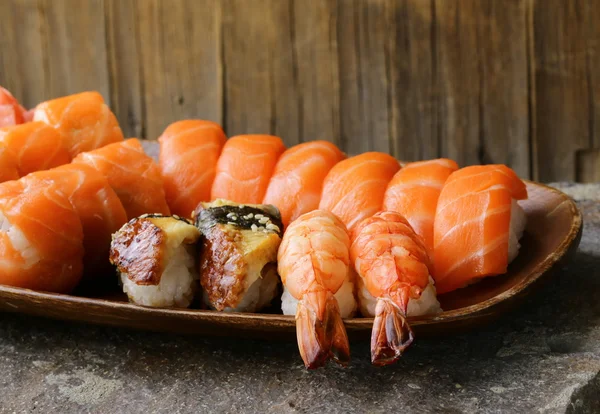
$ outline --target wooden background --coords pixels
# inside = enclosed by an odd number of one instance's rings
[[[385,151],[407,161],[447,155],[462,164],[483,163],[507,163],[523,176],[546,182],[560,180],[600,181],[600,0],[128,0],[0,0],[0,82],[28,106],[49,98],[89,89],[99,90],[111,104],[128,136],[155,139],[171,121],[194,117],[221,122],[229,135],[244,133],[272,133],[281,136],[288,145],[315,139],[331,140],[350,153],[372,150]]]

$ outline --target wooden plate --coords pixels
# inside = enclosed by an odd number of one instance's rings
[[[574,202],[562,192],[537,183],[527,182],[529,197],[522,205],[527,215],[528,221],[519,256],[510,266],[507,274],[485,280],[469,287],[439,297],[444,312],[434,317],[422,317],[409,319],[417,337],[434,336],[464,331],[486,323],[513,308],[524,298],[541,279],[547,279],[552,272],[562,266],[575,252],[580,240],[582,231],[582,217]],[[147,330],[224,336],[295,339],[295,321],[293,317],[274,314],[238,314],[193,309],[185,310],[146,308],[126,303],[122,294],[109,295],[102,298],[94,298],[46,293],[4,286],[0,286],[0,309],[58,319]],[[372,318],[352,318],[345,321],[350,337],[369,337],[372,325]]]

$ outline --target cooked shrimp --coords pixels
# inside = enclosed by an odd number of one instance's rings
[[[356,302],[354,296],[353,271],[350,265],[350,239],[344,224],[332,213],[322,210],[315,210],[301,216],[290,224],[284,236],[278,252],[278,270],[285,288],[282,300],[282,307],[284,314],[295,314],[298,345],[301,355],[306,367],[311,369],[323,366],[329,358],[344,366],[349,362],[349,344],[342,318],[351,316],[356,311]]]
[[[413,341],[413,333],[406,319],[410,299],[419,299],[429,283],[430,263],[426,248],[421,237],[417,235],[404,217],[394,212],[381,212],[362,221],[355,230],[351,247],[351,257],[357,272],[369,293],[377,299],[371,342],[371,357],[373,365],[387,365],[397,360]]]

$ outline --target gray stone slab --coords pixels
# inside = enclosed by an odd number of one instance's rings
[[[446,413],[469,412],[539,412],[543,413],[600,412],[600,204],[590,194],[598,193],[599,186],[584,187],[559,184],[578,199],[584,214],[585,228],[580,248],[575,260],[517,310],[483,329],[467,334],[435,340],[419,340],[397,365],[381,369],[373,368],[368,361],[368,343],[352,343],[353,362],[347,370],[333,366],[313,372],[306,372],[298,355],[296,344],[174,336],[66,323],[0,312],[0,412],[120,413],[237,412],[284,413],[302,412],[355,413],[427,412]]]

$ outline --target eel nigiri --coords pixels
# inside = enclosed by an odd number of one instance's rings
[[[139,140],[133,138],[125,141],[112,144],[96,150],[79,154],[72,163],[81,163],[89,165],[103,174],[122,202],[129,220],[144,214],[155,214],[170,215],[170,211],[166,201],[161,173],[159,168],[152,158],[145,154]]]
[[[12,126],[20,124],[25,121],[24,116],[25,110],[8,90],[0,86],[0,127]]]
[[[525,213],[516,201],[527,198],[526,186],[511,169],[503,165],[468,166],[451,174],[443,188],[438,201],[434,229],[434,276],[439,293],[445,293],[465,286],[482,278],[506,273],[508,264],[518,255],[519,240],[523,233],[526,222]]]
[[[354,296],[354,277],[353,268],[350,262],[350,237],[344,224],[330,212],[323,210],[314,210],[301,216],[290,224],[285,233],[278,252],[278,270],[284,286],[284,292],[282,298],[282,310],[285,315],[296,315],[296,326],[298,345],[303,360],[307,368],[316,368],[324,365],[329,358],[345,366],[350,359],[348,338],[342,319],[353,315],[357,308]]]
[[[439,307],[435,294],[424,297],[423,293],[431,283],[430,271],[431,267],[430,260],[422,238],[416,234],[404,217],[394,212],[381,212],[362,221],[356,228],[351,247],[351,257],[356,270],[360,277],[359,282],[370,295],[376,304],[371,311],[363,316],[375,316],[371,339],[371,360],[374,365],[387,365],[398,359],[413,340],[413,333],[406,319],[412,301],[429,302],[418,304],[418,307],[432,308]],[[361,311],[368,307],[361,302]],[[359,294],[359,301],[364,301],[365,297]]]
[[[118,268],[124,292],[128,295],[130,301],[139,305],[154,307],[188,307],[192,302],[197,288],[198,278],[195,262],[196,249],[195,244],[200,236],[199,230],[186,219],[177,216],[143,215],[128,221],[113,237],[110,253],[110,260]]]
[[[105,177],[93,168],[84,164],[69,164],[50,170],[37,172],[24,177],[22,181],[28,181],[54,184],[60,191],[68,197],[80,219],[83,228],[84,264],[86,281],[95,282],[110,275],[110,264],[108,258],[112,233],[116,232],[127,220],[125,211],[119,199]]]
[[[82,276],[84,250],[82,243],[83,235],[80,220],[67,197],[60,192],[55,185],[32,185],[19,180],[0,183],[0,283],[23,288],[60,293],[69,293],[75,288]]]
[[[279,137],[268,135],[239,135],[229,139],[225,145],[218,161],[216,175],[212,186],[211,199],[225,199],[240,203],[247,203],[258,204],[262,202],[277,161],[286,148]]]
[[[303,214],[318,209],[324,180],[328,172],[339,162],[346,157],[334,144],[327,141],[313,141],[297,145],[285,151],[278,161],[262,203],[275,205],[281,213],[282,221],[285,226]]]
[[[19,173],[17,167],[17,162],[11,151],[10,151],[4,145],[0,144],[0,183],[13,180],[17,180],[19,177]]]
[[[203,289],[204,299],[208,306],[219,311],[248,312],[256,312],[270,304],[279,292],[279,278],[277,272],[277,252],[281,242],[282,224],[278,210],[272,205],[244,205],[220,199],[210,203],[200,203],[194,213],[195,222],[202,234],[200,261],[200,282]]]
[[[159,164],[164,181],[165,192],[168,204],[172,213],[185,217],[191,217],[192,212],[201,201],[210,201],[211,189],[216,173],[216,165],[226,140],[225,134],[219,125],[210,121],[194,120],[182,120],[174,123],[167,127],[158,140],[160,144]]]
[[[422,237],[429,252],[433,252],[433,227],[438,199],[443,186],[449,175],[459,168],[454,161],[447,159],[436,159],[427,161],[413,162],[408,164],[398,171],[388,185],[383,200],[383,211],[394,211],[404,216],[416,233]]]
[[[376,152],[368,152],[347,159],[340,162],[332,168],[325,178],[319,208],[330,211],[340,218],[351,232],[359,222],[381,210],[385,191],[394,174],[401,168],[398,161],[388,154]]]
[[[29,122],[23,124],[0,129],[0,143],[3,143],[12,153],[16,159],[20,176],[24,176],[32,172],[44,170],[66,164],[71,161],[70,155],[65,145],[62,135],[54,128],[42,122]]]
[[[84,92],[43,102],[36,106],[33,117],[34,121],[42,121],[57,129],[65,138],[65,144],[71,156],[75,157],[79,153],[96,149],[111,143],[123,141],[123,135],[116,118],[104,101],[103,97],[97,92]]]

